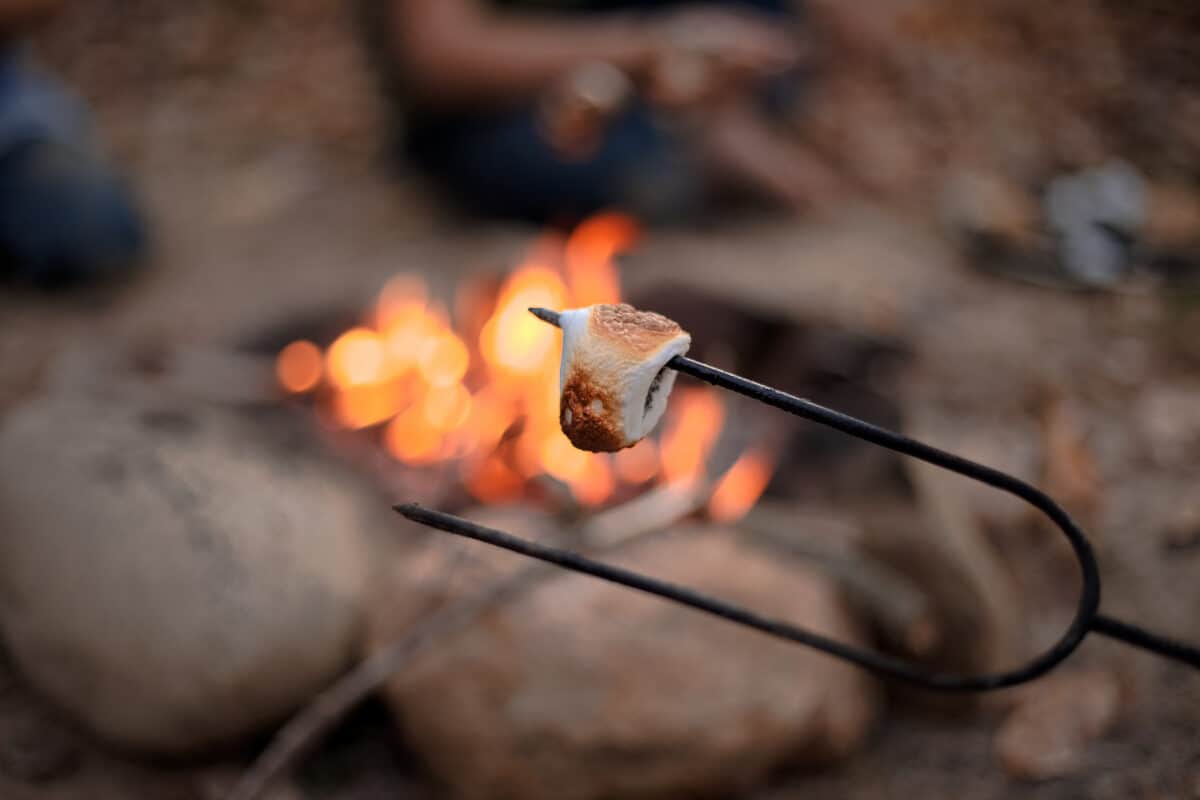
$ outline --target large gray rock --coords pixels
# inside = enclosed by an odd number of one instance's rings
[[[16,664],[29,680],[89,728],[114,743],[161,753],[188,753],[252,734],[290,711],[342,670],[355,651],[361,629],[361,596],[372,554],[367,512],[381,501],[365,494],[340,471],[292,438],[278,436],[279,410],[257,419],[244,412],[174,400],[156,402],[144,393],[99,395],[76,392],[47,396],[12,412],[0,428],[0,625]]]
[[[848,754],[861,744],[878,709],[874,684],[867,675],[836,660],[630,590],[564,571],[465,630],[447,633],[389,683],[386,694],[410,743],[457,798],[575,799],[727,796],[785,764],[822,762]],[[851,643],[864,639],[842,605],[831,582],[806,566],[761,554],[728,530],[695,529],[630,547],[614,560],[656,576],[711,592]],[[382,644],[398,632],[376,625],[371,638]],[[515,559],[503,554],[496,562],[511,571]]]

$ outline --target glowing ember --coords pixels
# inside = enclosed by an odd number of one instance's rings
[[[708,503],[708,515],[715,521],[732,522],[741,518],[752,508],[766,488],[772,473],[772,463],[765,453],[758,451],[750,451],[742,454],[718,482]]]
[[[290,343],[279,354],[276,361],[276,374],[282,388],[291,393],[303,393],[315,388],[320,381],[322,374],[322,355],[320,349],[312,342],[301,340]]]
[[[455,292],[455,325],[418,277],[401,274],[384,285],[367,322],[342,333],[324,353],[310,342],[294,342],[279,353],[275,369],[281,387],[290,393],[316,392],[316,409],[333,424],[350,430],[380,426],[384,449],[398,461],[418,467],[454,459],[467,491],[484,503],[502,503],[522,498],[531,479],[547,475],[565,485],[582,506],[597,506],[612,498],[619,485],[640,486],[656,479],[684,486],[706,477],[706,462],[723,423],[724,408],[714,392],[707,389],[680,389],[671,404],[661,443],[648,440],[613,456],[576,450],[559,429],[558,364],[561,332],[529,315],[529,306],[564,308],[620,301],[620,281],[612,258],[630,247],[640,233],[634,220],[619,214],[603,214],[581,224],[566,241],[549,233],[537,241],[528,260],[496,287],[494,280],[478,279],[462,283]],[[769,475],[769,463],[746,455],[722,478],[709,510],[714,518],[733,519],[753,504]]]

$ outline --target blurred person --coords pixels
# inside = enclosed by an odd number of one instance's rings
[[[835,204],[845,192],[839,177],[787,129],[786,121],[805,84],[800,13],[788,0],[705,3],[615,0],[387,0],[384,51],[404,107],[404,151],[460,203],[478,212],[546,221],[575,219],[602,208],[622,208],[650,221],[694,219],[729,194],[759,198],[805,213]]]
[[[53,0],[0,0],[0,276],[43,286],[60,286],[113,276],[136,264],[144,249],[144,229],[125,184],[101,155],[82,105],[62,87],[30,66],[19,39],[35,25],[51,18],[62,3]]]

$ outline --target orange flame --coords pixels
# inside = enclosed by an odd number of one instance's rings
[[[330,381],[340,389],[377,383],[385,376],[386,354],[382,338],[374,331],[360,326],[347,331],[337,338],[330,347],[326,356],[326,368]]]
[[[502,287],[496,311],[481,330],[480,349],[483,358],[492,369],[511,377],[531,375],[545,371],[546,366],[557,360],[555,351],[560,335],[553,327],[541,322],[529,314],[527,308],[534,306],[557,308],[567,307],[568,298],[565,284],[559,274],[545,267],[533,265],[518,269]]]
[[[609,459],[603,455],[590,453],[583,474],[570,484],[571,491],[580,504],[586,506],[595,506],[601,504],[611,496],[616,487]]]
[[[681,389],[672,401],[675,407],[662,437],[660,445],[663,480],[669,484],[686,484],[696,482],[704,476],[708,456],[715,443],[724,419],[724,408],[720,399],[713,390],[702,388]]]
[[[497,454],[492,454],[480,462],[464,469],[464,479],[467,489],[476,499],[489,504],[496,504],[513,501],[521,495],[525,482],[523,477],[518,474]]]
[[[413,309],[423,310],[427,306],[428,296],[427,287],[422,279],[416,275],[402,274],[391,278],[383,287],[376,302],[374,324],[378,330],[385,331],[392,327],[403,318],[411,313]]]
[[[436,387],[424,397],[423,412],[425,422],[437,431],[451,432],[459,429],[466,421],[470,413],[472,399],[468,390],[460,382],[443,387]]]
[[[417,467],[455,458],[466,489],[481,502],[498,503],[521,498],[530,479],[547,474],[566,485],[580,505],[596,506],[611,498],[619,485],[637,486],[658,478],[669,483],[692,483],[704,478],[708,457],[723,423],[724,408],[714,392],[706,389],[682,389],[672,403],[660,445],[649,439],[614,456],[577,451],[558,428],[560,332],[527,314],[530,306],[565,308],[620,301],[620,281],[613,257],[629,249],[640,234],[636,222],[620,214],[602,214],[583,223],[565,240],[551,233],[538,238],[527,261],[501,282],[479,279],[461,283],[455,294],[455,325],[419,277],[401,274],[384,285],[366,324],[346,330],[323,352],[310,342],[294,342],[280,352],[275,366],[283,390],[296,393],[320,390],[318,409],[330,412],[333,424],[352,429],[380,426],[384,448],[394,459]],[[723,478],[709,510],[715,519],[751,502],[750,488],[766,479],[741,461]]]
[[[615,213],[597,215],[580,224],[569,239],[565,248],[565,264],[567,280],[575,307],[580,307],[600,303],[618,303],[620,299],[619,277],[612,261],[614,256],[629,249],[639,236],[639,227],[631,217]]]
[[[427,424],[421,409],[417,407],[411,407],[392,419],[385,431],[384,443],[389,453],[399,460],[411,464],[420,464],[429,463],[436,460],[442,449],[442,434]]]
[[[400,410],[400,396],[389,387],[380,385],[349,386],[335,396],[333,402],[334,418],[344,427],[357,430],[384,422]]]
[[[773,468],[772,461],[764,451],[752,450],[741,455],[718,482],[710,498],[707,508],[710,519],[722,522],[733,522],[743,517],[755,504],[769,483]]]
[[[446,332],[428,339],[419,349],[418,368],[425,381],[433,386],[446,386],[455,384],[463,378],[469,366],[469,352],[462,340],[452,333]]]

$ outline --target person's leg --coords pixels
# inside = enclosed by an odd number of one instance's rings
[[[82,111],[69,95],[47,79],[28,70],[14,54],[0,54],[0,275],[49,286],[108,277],[136,264],[144,248],[145,233],[129,192],[120,177],[106,164],[92,140]]]
[[[672,137],[658,127],[649,111],[637,106],[609,125],[595,152],[582,159],[561,155],[546,141],[531,110],[446,124],[426,134],[424,146],[417,147],[418,158],[464,207],[489,215],[523,218],[542,222],[571,221],[603,209],[624,209],[649,222],[685,219],[703,207],[705,188],[701,176]]]
[[[26,142],[0,157],[0,273],[43,286],[50,286],[105,279],[126,271],[136,263],[144,247],[144,230],[125,187],[113,173],[96,160],[68,146],[51,140]]]

